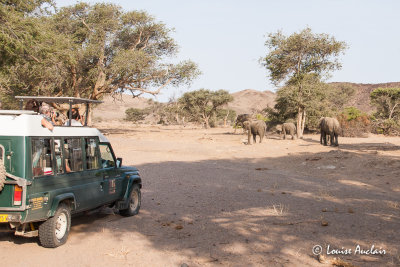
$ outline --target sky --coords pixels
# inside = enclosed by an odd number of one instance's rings
[[[278,88],[273,86],[265,68],[260,65],[259,59],[267,54],[268,50],[264,45],[268,34],[280,30],[287,36],[308,27],[315,33],[325,33],[347,43],[348,48],[340,58],[342,69],[333,72],[327,82],[382,83],[400,81],[400,75],[398,67],[400,63],[400,15],[400,1],[394,0],[252,0],[243,1],[235,0],[121,0],[89,1],[83,2],[110,2],[121,6],[125,11],[143,10],[175,30],[172,36],[181,49],[174,61],[189,59],[197,63],[202,73],[190,86],[183,86],[178,88],[170,87],[155,99],[164,103],[172,96],[179,97],[185,92],[203,88],[213,90],[225,89],[232,93],[247,89],[262,91],[269,90],[274,91]],[[60,7],[73,4],[78,1],[56,0],[56,5]]]

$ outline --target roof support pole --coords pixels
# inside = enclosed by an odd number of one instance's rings
[[[72,102],[74,101],[70,100],[69,101],[69,126],[73,125],[71,124],[72,116]]]
[[[85,122],[84,126],[87,126],[89,113],[89,106],[90,108],[88,101],[86,104],[86,111]]]

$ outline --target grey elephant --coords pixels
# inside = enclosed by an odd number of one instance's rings
[[[326,147],[327,143],[327,134],[330,138],[330,145],[333,146],[338,146],[338,136],[340,132],[340,125],[337,119],[336,118],[326,117],[321,117],[319,125],[321,134],[320,137],[320,144],[321,142],[321,145],[323,140]]]
[[[251,143],[251,135],[253,136],[253,140],[255,144],[256,142],[256,136],[259,135],[260,137],[260,142],[258,143],[261,143],[266,133],[266,131],[267,127],[265,122],[261,120],[257,120],[253,121],[247,121],[243,122],[244,128],[245,129],[248,131],[248,143],[246,144],[250,145]]]
[[[283,129],[282,128],[282,124],[279,124],[275,126],[275,129],[280,136],[281,134]]]
[[[282,125],[283,139],[286,139],[286,135],[291,135],[293,141],[295,138],[295,134],[297,137],[296,128],[296,127],[294,123],[289,122],[287,123],[283,123]]]
[[[243,123],[246,121],[250,121],[251,119],[251,115],[249,114],[239,114],[236,119],[234,127],[234,133],[236,133],[236,130],[238,125],[242,127],[243,129],[244,130],[245,130],[244,127]]]

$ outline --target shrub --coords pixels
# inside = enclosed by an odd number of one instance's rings
[[[135,122],[142,120],[144,120],[146,113],[147,112],[141,109],[135,108],[130,108],[125,111],[126,115],[126,116],[125,120]]]
[[[256,119],[259,120],[263,120],[265,122],[269,121],[270,119],[262,114],[258,114],[260,113],[256,114]]]
[[[364,137],[367,133],[371,131],[371,122],[369,116],[361,111],[355,107],[348,107],[341,113],[337,117],[342,129],[342,135],[346,137]]]
[[[372,123],[372,132],[378,134],[391,135],[400,136],[400,124],[398,121],[391,119],[381,120],[383,119],[374,119]]]

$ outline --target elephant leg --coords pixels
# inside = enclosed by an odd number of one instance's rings
[[[324,146],[327,146],[327,138],[325,132],[323,136]]]
[[[257,134],[253,134],[253,140],[254,142],[252,143],[256,144],[256,138]]]
[[[334,133],[330,133],[330,145],[333,146],[335,145],[335,142]]]
[[[248,131],[248,141],[247,145],[251,145],[251,133],[252,132]]]
[[[259,137],[260,135],[260,142],[261,144],[264,137],[264,133],[260,133]]]
[[[321,129],[320,138],[320,144],[322,144],[323,137],[323,133]]]
[[[335,146],[339,146],[338,141],[338,135],[339,134],[335,133]]]
[[[283,129],[283,139],[286,140],[286,131],[287,130]]]

